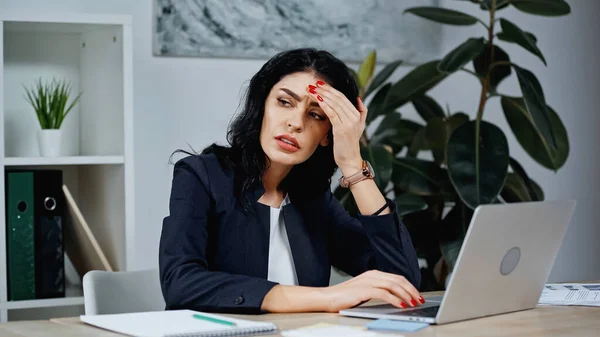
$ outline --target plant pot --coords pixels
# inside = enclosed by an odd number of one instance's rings
[[[48,157],[56,157],[60,155],[62,136],[62,130],[58,129],[43,129],[38,131],[37,135],[38,137],[39,151],[41,156]]]

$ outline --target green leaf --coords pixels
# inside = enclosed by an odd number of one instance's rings
[[[475,71],[480,78],[485,78],[491,64],[498,62],[510,62],[510,58],[506,52],[498,46],[494,46],[493,60],[490,64],[490,52],[491,54],[490,46],[486,44],[483,52],[473,60],[473,64]],[[490,74],[490,79],[488,89],[491,92],[495,92],[500,82],[511,74],[511,68],[509,64],[495,65]]]
[[[478,56],[483,53],[484,47],[484,38],[469,38],[469,39],[454,49],[445,56],[438,65],[438,70],[441,71],[450,73],[458,70]]]
[[[459,199],[443,219],[440,226],[438,226],[436,236],[439,237],[441,252],[450,270],[454,268],[466,233],[474,212]]]
[[[566,1],[560,0],[510,0],[511,5],[523,12],[543,16],[561,16],[569,14],[571,11],[570,7]]]
[[[531,39],[526,33],[517,26],[511,22],[501,17],[500,22],[504,36],[511,40],[522,47],[540,58],[545,65],[547,65],[546,61],[540,50],[538,48],[535,40]]]
[[[388,64],[376,75],[366,91],[363,98],[365,99],[387,80],[391,76],[398,66],[402,64],[403,60],[397,60]]]
[[[453,241],[459,238],[463,238],[467,231],[473,214],[473,210],[463,203],[460,199],[454,201],[454,205],[444,217],[441,224],[444,228],[440,232],[440,241],[445,242]]]
[[[493,203],[504,185],[508,171],[509,155],[507,139],[501,129],[490,123],[481,120],[479,138],[476,137],[476,121],[471,121],[457,128],[450,138],[448,142],[446,155],[449,175],[452,183],[461,198],[466,205],[473,209],[479,205]]]
[[[402,118],[402,114],[398,112],[393,112],[386,115],[382,120],[375,131],[373,133],[371,140],[371,142],[376,142],[377,139],[380,139],[382,134],[386,131],[395,129],[396,125]]]
[[[362,158],[370,162],[375,172],[375,177],[374,179],[380,190],[384,190],[387,186],[390,180],[392,173],[392,167],[393,155],[381,145],[377,144],[370,144],[369,146],[363,147],[361,149]]]
[[[446,118],[435,117],[429,120],[425,130],[428,144],[430,145],[436,163],[441,164],[446,161],[445,154],[448,140],[454,131],[463,124],[469,121],[469,116],[463,113],[458,113]]]
[[[539,193],[541,190],[529,177],[523,168],[517,160],[513,158],[510,158],[509,164],[513,171],[515,175],[521,179],[526,188],[526,190],[530,200],[535,201],[539,201],[543,200],[543,193]]]
[[[387,94],[384,105],[386,109],[392,111],[417,97],[421,96],[426,92],[435,86],[445,78],[448,74],[438,70],[439,61],[431,61],[417,67],[403,77],[390,88]]]
[[[397,214],[401,217],[407,214],[427,209],[428,207],[427,203],[419,196],[408,193],[404,193],[395,197],[395,202],[397,207],[396,210]]]
[[[78,94],[69,106],[65,111],[63,116],[62,117],[58,126],[59,127],[60,127],[64,119],[74,106],[79,100],[80,99],[83,92],[79,93],[81,94]],[[66,103],[66,100],[65,101]]]
[[[358,75],[360,85],[362,88],[366,88],[368,84],[370,79],[372,78],[376,62],[376,50],[372,50],[368,55],[361,64],[359,68]]]
[[[416,132],[410,144],[408,151],[407,156],[412,157],[416,157],[421,150],[429,150],[430,148],[428,144],[427,145],[426,134],[426,128],[422,128]]]
[[[451,189],[446,172],[435,163],[413,158],[396,158],[393,163],[392,180],[395,186],[406,192],[422,196],[427,196],[443,194],[450,194]]]
[[[397,112],[393,112],[386,115],[382,120],[373,134],[370,139],[370,143],[377,144],[386,144],[388,141],[388,137],[391,137],[397,134],[398,131],[396,130],[397,124],[401,119],[401,114]]]
[[[533,180],[530,179],[530,182],[532,186],[533,194],[532,192],[532,197],[534,201],[541,201],[545,200],[544,192],[543,191],[540,185]]]
[[[419,130],[423,129],[425,127],[423,125],[410,121],[411,120],[401,119],[395,126],[395,133],[390,135],[385,139],[385,143],[391,146],[394,152],[397,153],[402,150],[403,147],[410,145]]]
[[[440,242],[440,248],[443,256],[448,266],[448,272],[453,272],[455,266],[465,237],[461,237],[453,241]]]
[[[507,180],[503,189],[501,195],[504,201],[510,203],[520,202],[539,201],[544,201],[544,196],[543,192],[541,188],[537,183],[530,179],[528,184],[532,186],[529,188],[523,179],[514,173],[508,173]]]
[[[531,117],[535,128],[540,132],[540,133],[553,151],[557,149],[557,143],[553,133],[551,123],[547,106],[542,88],[538,80],[534,74],[528,70],[512,65],[516,72],[521,90],[522,91],[526,109]]]
[[[434,160],[436,164],[440,165],[445,162],[445,150],[447,142],[449,135],[446,131],[445,119],[440,117],[436,117],[429,120],[425,129],[425,133],[427,141],[430,146]]]
[[[35,84],[35,88],[29,89],[24,86],[26,99],[33,108],[42,129],[59,129],[65,118],[81,97],[82,93],[78,94],[67,108],[71,89],[71,85],[65,80],[58,81],[54,79],[49,83],[43,83],[40,77]]]
[[[411,13],[418,16],[440,23],[455,25],[461,25],[465,26],[472,25],[477,23],[477,18],[467,14],[458,11],[437,7],[414,7],[408,9],[403,12],[406,13]]]
[[[393,153],[397,153],[406,145],[410,144],[418,131],[423,128],[423,125],[401,118],[401,114],[395,112],[387,115],[381,122],[371,138],[371,143],[375,144],[388,145],[392,147]]]
[[[389,110],[386,110],[384,105],[388,92],[392,85],[391,83],[388,83],[382,87],[375,95],[371,100],[368,105],[368,110],[367,117],[366,121],[367,125],[369,124],[376,118],[380,115],[395,111],[393,109]]]
[[[508,174],[506,183],[501,194],[505,202],[522,202],[543,200],[543,194],[539,195],[537,189],[540,186],[534,187],[535,182],[531,181],[523,168],[514,158],[510,158],[509,164],[513,171],[514,172]]]
[[[497,37],[501,40],[505,41],[506,42],[516,43],[516,41],[513,41],[508,35],[503,32],[499,32],[498,34],[497,32]],[[533,34],[529,32],[523,31],[526,36],[532,41],[535,43],[537,43],[537,37]]]
[[[427,121],[434,117],[445,117],[444,111],[438,103],[434,99],[427,95],[423,95],[419,97],[417,97],[411,101],[415,109],[423,120]]]
[[[532,201],[528,190],[526,186],[524,181],[519,176],[514,173],[508,173],[506,181],[501,192],[502,199],[506,202],[510,203],[519,202],[527,202]]]
[[[567,131],[556,112],[551,107],[547,107],[551,127],[550,131],[556,140],[557,144],[557,148],[553,149],[549,146],[540,132],[535,126],[522,98],[502,96],[501,103],[504,114],[511,129],[518,141],[525,150],[536,162],[545,167],[556,171],[564,165],[569,153],[569,143]]]

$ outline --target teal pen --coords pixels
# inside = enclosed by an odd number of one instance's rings
[[[196,314],[193,315],[194,318],[208,321],[225,325],[234,326],[236,326],[237,325],[233,322],[223,320],[211,317]]]

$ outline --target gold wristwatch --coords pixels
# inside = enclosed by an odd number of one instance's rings
[[[343,176],[339,179],[339,183],[341,187],[346,188],[360,181],[367,179],[373,179],[375,176],[374,170],[369,162],[363,159],[362,167],[360,171],[348,177]]]

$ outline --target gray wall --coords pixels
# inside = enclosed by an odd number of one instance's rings
[[[130,14],[133,18],[135,171],[136,177],[136,269],[155,267],[157,263],[157,251],[162,219],[167,213],[172,167],[166,163],[170,154],[175,148],[187,148],[187,142],[198,150],[214,141],[223,142],[227,125],[232,115],[237,110],[241,91],[246,82],[262,65],[263,61],[187,58],[156,58],[152,56],[152,0],[129,1],[111,0],[100,1],[58,0],[50,2],[41,0],[0,0],[0,11],[8,9]],[[494,100],[488,104],[485,117],[501,126],[508,135],[511,152],[544,189],[548,199],[577,198],[578,207],[551,276],[551,280],[600,279],[600,246],[596,242],[600,236],[600,224],[597,219],[598,209],[600,170],[596,169],[599,160],[592,146],[600,142],[600,134],[594,129],[600,125],[600,115],[594,109],[600,105],[597,52],[600,42],[596,35],[600,27],[595,15],[600,9],[600,2],[593,0],[569,1],[574,4],[572,15],[562,18],[543,18],[526,15],[510,9],[502,12],[512,21],[535,34],[548,62],[547,70],[535,57],[515,46],[505,46],[514,61],[533,71],[542,83],[547,99],[563,119],[571,140],[571,155],[565,167],[556,174],[540,167],[529,158],[516,142],[503,118],[498,101]],[[456,74],[431,92],[443,104],[448,103],[454,111],[461,110],[474,115],[479,93],[479,83],[467,74]],[[444,26],[443,51],[448,51],[471,35],[484,35],[480,28]],[[441,0],[441,5],[467,11],[484,18],[484,13],[472,6],[468,2]],[[519,94],[517,82],[512,78],[500,87],[501,92]],[[400,69],[397,78],[410,69]]]

